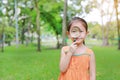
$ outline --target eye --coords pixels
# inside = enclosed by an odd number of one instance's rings
[[[72,32],[76,32],[74,29]]]
[[[81,29],[80,32],[83,32]]]
[[[79,31],[79,32],[83,32],[80,28]]]
[[[72,29],[71,33],[72,32],[76,32],[77,30],[76,29]]]

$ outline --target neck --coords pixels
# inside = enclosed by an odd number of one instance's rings
[[[75,52],[75,53],[79,53],[77,54],[81,53],[85,53],[86,51],[86,46],[82,43],[83,44],[79,44]]]
[[[82,43],[77,45],[79,49],[80,48],[84,47],[86,46]]]

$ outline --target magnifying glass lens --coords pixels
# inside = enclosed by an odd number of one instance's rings
[[[81,34],[80,29],[77,27],[73,27],[75,28],[72,28],[70,35],[74,38],[78,38]]]

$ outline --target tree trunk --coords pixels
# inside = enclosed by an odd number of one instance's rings
[[[21,43],[24,44],[25,37],[24,34],[24,28],[22,28],[21,37]]]
[[[2,52],[4,52],[4,25],[2,28]]]
[[[101,18],[102,26],[101,24],[102,36],[102,46],[105,46],[106,41],[105,36],[105,26],[103,24],[103,10],[101,8],[101,16],[102,20]]]
[[[39,23],[40,19],[39,21],[40,15],[40,13],[38,5],[38,0],[34,0],[35,2],[35,7],[37,15],[36,18],[37,29],[38,39],[38,46],[37,50],[40,51],[41,51],[40,44],[41,46],[40,41],[41,41],[40,38],[40,23],[39,25],[40,21]]]
[[[108,40],[108,36],[105,36],[103,39],[103,46],[108,46],[109,44]]]
[[[19,41],[18,30],[18,22],[17,9],[17,0],[14,0],[15,4],[14,8],[15,6],[15,22],[16,26],[15,24],[16,28],[16,47],[18,48]]]
[[[25,37],[24,32],[25,34],[25,27],[24,29],[25,25],[25,19],[23,19],[22,27],[23,25],[22,29],[21,36],[21,43],[24,44]]]
[[[101,30],[102,28],[102,46],[108,46],[109,45],[108,38],[108,27],[106,27],[103,23],[103,18],[104,14],[103,7],[104,0],[102,0],[101,3],[101,16],[102,20],[101,18],[102,22],[101,20],[102,24],[101,28],[102,26]]]
[[[63,21],[62,34],[62,46],[63,46],[67,45],[66,38],[66,31],[67,27],[66,29],[66,24],[67,20],[66,22],[67,12],[67,0],[64,0],[64,10],[63,17]]]
[[[118,38],[118,48],[120,51],[120,26],[118,16],[118,0],[114,0],[114,4],[116,12],[116,16],[117,26]]]
[[[60,47],[59,39],[58,34],[56,34],[57,44],[57,49],[61,48]]]

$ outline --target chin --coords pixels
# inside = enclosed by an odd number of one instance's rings
[[[77,45],[79,45],[83,44],[83,41],[77,41]]]
[[[78,44],[77,42],[77,46],[81,45],[82,43],[83,42],[79,42]]]

